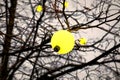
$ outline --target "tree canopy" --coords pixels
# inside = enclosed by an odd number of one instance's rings
[[[120,78],[120,1],[118,0],[60,0],[1,0],[0,3],[0,80],[119,80]],[[52,37],[55,32],[61,30],[66,30],[74,36],[75,40],[74,48],[67,54],[58,54],[52,47],[50,42]],[[82,42],[80,42],[82,38]],[[65,34],[64,37],[65,39]]]

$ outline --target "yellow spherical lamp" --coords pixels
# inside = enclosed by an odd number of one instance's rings
[[[69,4],[68,3],[66,0],[64,4],[65,8],[67,8]]]
[[[66,9],[69,5],[69,4],[66,0],[63,5]]]
[[[43,9],[44,8],[40,5],[38,5],[37,7],[36,5],[36,10],[37,12],[41,12]]]
[[[74,47],[75,41],[74,37],[69,31],[65,30],[60,30],[56,32],[55,32],[52,37],[51,40],[51,45],[54,51],[58,52],[58,54],[66,54],[71,51],[72,51],[73,47]]]
[[[80,45],[85,45],[87,43],[87,39],[85,38],[80,38],[79,41]]]

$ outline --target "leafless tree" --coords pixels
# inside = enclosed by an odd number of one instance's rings
[[[119,80],[120,78],[120,0],[68,0],[69,4],[68,9],[63,5],[66,0],[10,0],[1,0],[0,3],[0,80]],[[60,29],[67,30],[72,33],[75,37],[75,45],[73,50],[67,54],[63,55],[56,54],[56,52],[51,48],[50,41],[52,36],[55,31],[62,30]],[[85,34],[88,38],[87,45],[80,45],[77,39],[84,36]],[[41,5],[44,9],[40,12],[36,12],[36,5]]]

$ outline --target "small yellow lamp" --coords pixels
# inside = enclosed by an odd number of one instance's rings
[[[68,3],[66,0],[64,4],[65,8],[67,8],[69,4]]]
[[[58,54],[66,54],[72,50],[74,46],[75,41],[74,37],[71,33],[66,30],[60,30],[56,32],[55,32],[52,37],[51,40],[51,45],[54,51],[58,52]]]
[[[87,39],[85,38],[80,38],[79,41],[80,45],[85,45],[87,43]]]
[[[44,8],[40,5],[38,5],[37,7],[36,5],[36,10],[37,12],[41,12],[43,9]]]

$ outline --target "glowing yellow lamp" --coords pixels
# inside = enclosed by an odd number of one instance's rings
[[[81,45],[85,45],[87,43],[87,39],[85,38],[81,38],[80,37],[79,42]]]
[[[67,8],[69,4],[68,3],[66,0],[64,4],[65,8]]]
[[[36,10],[37,12],[41,12],[43,9],[44,8],[40,5],[38,5],[37,7],[36,5]]]
[[[66,30],[60,30],[56,32],[55,32],[52,37],[51,40],[51,45],[54,50],[55,51],[59,53],[57,54],[66,54],[72,50],[74,46],[75,41],[74,37],[71,33]]]

